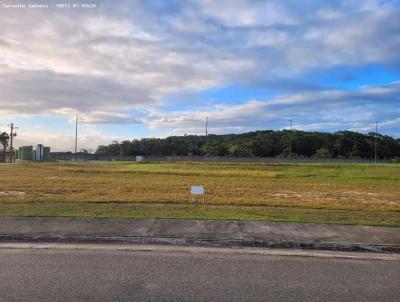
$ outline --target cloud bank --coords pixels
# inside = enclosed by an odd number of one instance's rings
[[[236,132],[249,129],[282,127],[288,118],[298,120],[297,126],[305,129],[332,130],[342,128],[363,129],[376,120],[387,124],[390,134],[400,136],[399,115],[399,83],[395,81],[348,88],[335,87],[335,83],[321,84],[315,75],[345,66],[351,69],[366,66],[378,66],[396,75],[400,75],[400,26],[400,7],[398,1],[324,1],[308,0],[268,1],[246,0],[216,1],[207,0],[189,1],[94,1],[96,9],[22,9],[0,8],[0,115],[64,116],[69,118],[76,113],[80,114],[82,121],[89,124],[139,124],[148,126],[155,133],[161,135],[191,131],[199,134],[202,130],[201,122],[207,115],[213,123],[214,131],[219,133]],[[273,90],[274,95],[231,102],[228,95],[220,102],[198,102],[189,97],[217,87],[224,87],[231,84],[247,87],[263,87]],[[168,109],[172,95],[188,93],[182,108]]]

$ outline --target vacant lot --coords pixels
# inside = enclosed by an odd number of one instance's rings
[[[400,226],[400,165],[301,164],[182,163],[33,163],[0,166],[0,215],[79,216],[152,218],[173,218],[244,219],[323,222],[332,223],[347,223]],[[189,192],[190,185],[200,184],[205,186],[206,192],[204,203],[195,207]]]

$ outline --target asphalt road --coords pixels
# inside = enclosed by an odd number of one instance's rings
[[[1,247],[0,252],[0,301],[52,301],[230,301],[382,301],[400,301],[400,261],[357,259],[345,259],[327,256],[323,257],[313,257],[251,254],[246,252],[236,253],[223,253],[216,250],[206,252],[200,249],[196,252],[152,250],[154,251],[105,249],[65,249],[7,248]]]

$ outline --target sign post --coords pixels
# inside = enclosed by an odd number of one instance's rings
[[[199,196],[202,195],[203,197],[203,203],[204,201],[204,187],[200,185],[195,185],[197,186],[191,186],[190,194],[191,192],[191,194],[196,196],[196,205],[200,204],[199,203]]]

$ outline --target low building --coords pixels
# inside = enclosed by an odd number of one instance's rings
[[[33,160],[33,146],[23,146],[18,148],[17,158],[20,160]]]
[[[42,144],[38,144],[34,150],[33,146],[23,146],[19,148],[17,154],[17,158],[20,160],[25,160],[32,161],[30,160],[39,161],[45,161],[50,160],[50,147],[43,146]]]

